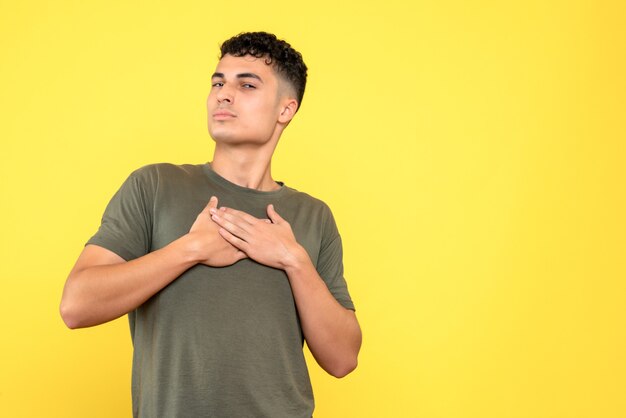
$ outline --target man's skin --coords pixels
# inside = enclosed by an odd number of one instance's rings
[[[113,320],[137,308],[191,267],[199,263],[215,267],[227,266],[247,257],[265,265],[285,270],[290,283],[304,335],[311,352],[321,367],[333,376],[343,377],[355,368],[361,343],[361,331],[354,312],[341,306],[332,295],[316,270],[306,251],[296,240],[289,224],[269,204],[266,219],[259,219],[238,210],[218,206],[218,198],[212,197],[187,234],[160,249],[128,262],[109,250],[95,245],[87,245],[81,253],[66,282],[60,308],[63,319],[69,328],[89,327]],[[298,104],[293,88],[260,58],[250,56],[236,57],[227,54],[220,61],[212,78],[212,88],[207,100],[208,124],[209,131],[216,144],[211,167],[217,174],[237,185],[262,191],[271,191],[280,187],[271,177],[271,159],[280,136],[295,114]]]

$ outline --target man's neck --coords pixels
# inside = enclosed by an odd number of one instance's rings
[[[272,179],[271,172],[271,162],[272,152],[268,153],[257,149],[252,150],[241,147],[236,148],[223,146],[218,143],[215,148],[213,161],[211,163],[211,168],[219,175],[229,181],[242,187],[254,189],[261,191],[270,191],[278,189],[280,186]]]

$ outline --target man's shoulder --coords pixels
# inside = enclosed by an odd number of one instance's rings
[[[318,207],[325,210],[330,210],[328,205],[323,200],[308,193],[286,185],[284,186],[288,192],[288,198],[298,202],[304,204],[314,207]]]
[[[160,183],[165,180],[169,182],[175,182],[191,178],[202,176],[203,164],[181,164],[163,163],[154,163],[145,165],[138,168],[131,172],[129,178],[137,181],[143,184],[151,184],[155,185]]]
[[[292,210],[299,212],[306,213],[309,219],[319,219],[324,223],[329,222],[333,222],[333,213],[328,204],[323,200],[306,192],[301,191],[293,188],[284,186],[288,188],[288,192],[285,197],[286,197],[282,203]]]

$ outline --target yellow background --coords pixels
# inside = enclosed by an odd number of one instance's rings
[[[243,30],[268,30],[289,41],[304,54],[311,73],[302,109],[286,132],[275,156],[274,177],[325,200],[333,209],[344,239],[346,274],[365,336],[358,370],[338,381],[310,363],[317,404],[315,418],[373,417],[478,418],[626,418],[626,223],[625,219],[626,11],[622,2],[566,1],[317,1],[310,3],[279,1],[0,1],[0,236],[0,417],[129,417],[131,342],[125,318],[92,329],[68,331],[57,313],[63,282],[86,240],[95,232],[106,203],[131,170],[153,162],[200,163],[210,160],[213,146],[207,132],[204,105],[220,42]]]

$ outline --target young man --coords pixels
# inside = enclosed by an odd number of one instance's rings
[[[323,202],[271,179],[271,158],[280,136],[300,106],[306,81],[306,67],[299,53],[273,35],[259,32],[241,34],[223,43],[220,60],[212,77],[212,88],[207,101],[209,131],[216,144],[212,163],[197,165],[154,164],[133,172],[108,204],[99,230],[88,242],[67,279],[61,303],[61,315],[70,329],[101,324],[128,313],[134,348],[132,382],[133,411],[135,417],[311,417],[315,405],[302,349],[303,338],[322,369],[339,378],[355,369],[361,342],[361,333],[343,275],[341,240],[331,213]]]

